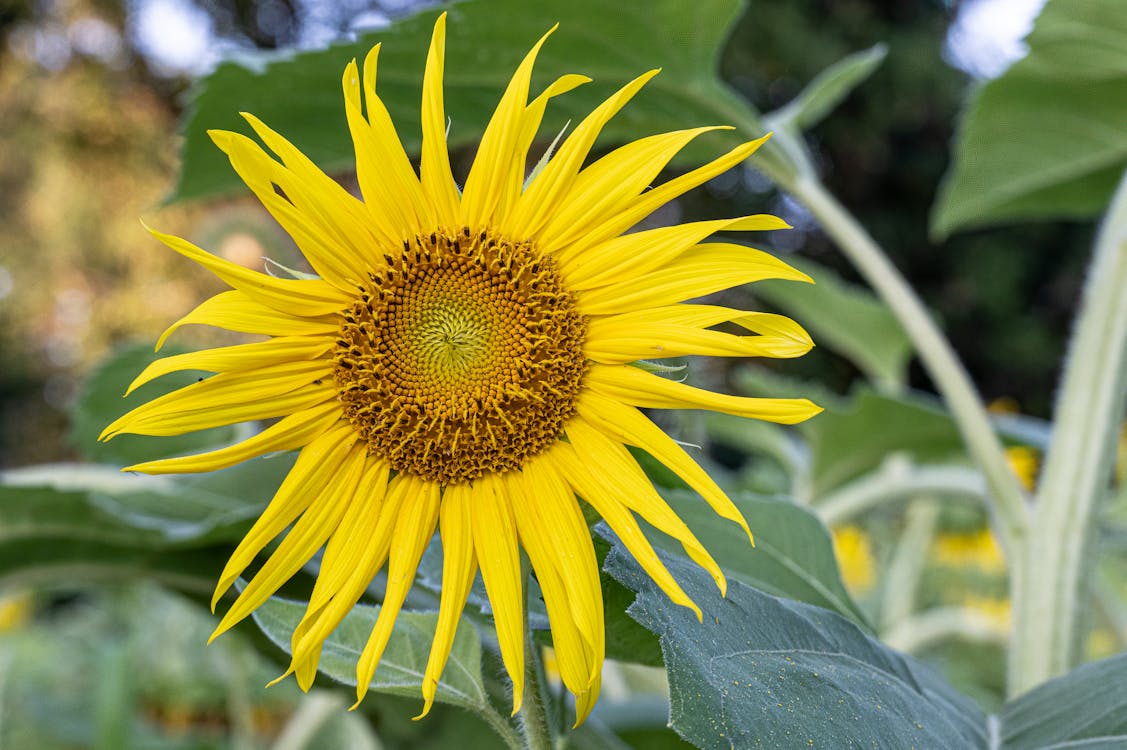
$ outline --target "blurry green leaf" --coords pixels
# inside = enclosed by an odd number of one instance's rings
[[[1049,0],[1026,41],[1030,52],[1000,77],[983,85],[969,100],[956,142],[955,157],[933,209],[932,232],[939,238],[961,229],[1028,217],[1088,217],[1103,211],[1127,162],[1127,17],[1120,0]]]
[[[814,604],[836,612],[867,627],[865,616],[846,591],[841,580],[829,534],[819,519],[806,509],[787,501],[735,495],[731,498],[748,523],[755,537],[755,547],[751,546],[743,530],[734,523],[718,516],[702,498],[688,491],[662,490],[662,495],[713,556],[731,580],[738,580],[772,594]],[[656,532],[650,535],[657,546],[683,559],[684,554],[677,542]],[[715,586],[709,579],[709,587],[715,592]]]
[[[1000,713],[1002,750],[1037,750],[1045,748],[1083,748],[1087,750],[1113,750],[1127,746],[1127,653],[1082,666],[1068,674],[1045,683],[1004,706]]]
[[[792,128],[800,132],[810,129],[817,124],[856,88],[871,76],[887,56],[887,45],[880,43],[865,50],[854,53],[828,67],[812,80],[801,93],[785,106],[763,118],[770,129]]]
[[[108,424],[131,409],[166,393],[196,381],[203,373],[187,372],[171,374],[140,387],[127,398],[123,398],[126,388],[149,363],[174,351],[166,350],[158,356],[150,346],[140,345],[119,351],[105,360],[88,376],[81,389],[72,414],[71,441],[84,458],[93,461],[120,465],[125,465],[199,451],[232,442],[237,434],[235,428],[227,427],[211,429],[174,437],[158,437],[131,435],[121,435],[106,443],[98,443],[97,438]]]
[[[371,685],[373,691],[421,699],[421,685],[437,620],[437,614],[403,611],[397,616],[395,628]],[[488,701],[482,677],[480,640],[472,624],[463,619],[459,625],[447,666],[438,685],[436,701],[479,711],[488,709]],[[356,665],[378,617],[379,606],[356,605],[326,641],[318,669],[322,673],[344,684],[356,686]],[[253,617],[260,628],[279,648],[292,655],[291,636],[306,610],[306,603],[273,597],[254,611]]]
[[[532,4],[517,0],[469,0],[449,5],[445,91],[451,149],[476,142],[519,61],[539,37],[559,21],[560,27],[539,54],[533,86],[535,92],[562,74],[581,73],[595,79],[550,106],[541,132],[555,134],[628,81],[655,66],[664,69],[603,131],[601,144],[619,143],[655,132],[710,124],[735,125],[738,130],[707,136],[681,153],[676,163],[692,165],[717,154],[717,150],[763,134],[758,116],[716,73],[721,46],[743,7],[741,0],[657,0],[645,3],[605,3],[600,0],[553,0]],[[391,113],[407,151],[417,153],[420,144],[419,103],[425,59],[437,10],[430,9],[356,41],[323,50],[225,62],[196,86],[185,126],[181,177],[171,199],[182,200],[244,190],[232,169],[207,136],[206,129],[249,130],[236,113],[249,110],[294,143],[325,170],[352,171],[355,158],[344,115],[340,80],[347,60],[362,59],[375,42],[381,42],[379,93]],[[755,158],[783,169],[778,152],[769,144]]]
[[[974,749],[987,747],[985,717],[971,701],[960,695],[929,668],[884,646],[838,615],[810,605],[771,597],[738,580],[731,581],[726,598],[720,597],[707,574],[683,560],[668,560],[671,572],[694,594],[705,615],[702,624],[686,609],[670,606],[664,594],[619,547],[608,557],[607,570],[638,595],[629,613],[660,636],[669,676],[671,726],[686,739],[705,750],[755,746],[783,750],[812,747],[869,747]]]
[[[788,262],[811,276],[817,282],[813,285],[771,281],[755,284],[755,293],[772,305],[809,328],[817,345],[825,346],[845,356],[876,382],[896,385],[904,381],[906,367],[913,351],[910,340],[890,309],[868,290],[845,282],[829,269],[802,258],[788,258]]]
[[[812,459],[812,492],[816,497],[878,467],[892,454],[903,453],[921,462],[937,462],[966,454],[957,428],[949,415],[930,399],[915,395],[894,398],[877,394],[868,390],[860,390],[849,410],[823,412],[804,426],[804,433],[808,436]]]

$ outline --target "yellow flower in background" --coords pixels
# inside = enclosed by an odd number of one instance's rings
[[[938,534],[933,541],[931,551],[933,559],[939,564],[955,567],[976,567],[986,573],[1000,573],[1005,571],[1006,563],[1002,550],[995,537],[988,527],[975,532],[958,534],[950,533]]]
[[[251,420],[282,418],[248,440],[213,452],[128,466],[127,471],[174,473],[212,471],[273,451],[301,449],[296,463],[272,501],[236,549],[219,580],[212,607],[269,543],[291,527],[223,617],[215,636],[247,617],[320,550],[325,552],[306,613],[293,634],[291,672],[304,690],[313,682],[323,644],[386,564],[388,583],[377,621],[357,663],[358,702],[367,692],[425,549],[438,526],[445,555],[437,630],[421,685],[428,712],[474,577],[479,568],[493,609],[499,643],[519,711],[524,677],[522,547],[532,563],[548,612],[561,678],[576,698],[578,724],[597,700],[604,654],[603,605],[594,550],[578,497],[599,513],[673,602],[701,613],[666,570],[641,532],[635,514],[674,538],[725,589],[722,570],[654,489],[625,446],[640,447],[674,471],[723,517],[749,528],[726,494],[640,408],[708,409],[781,423],[801,422],[821,410],[808,400],[742,398],[704,391],[630,366],[638,360],[691,355],[794,357],[811,348],[807,332],[786,317],[682,301],[768,277],[809,281],[807,276],[765,253],[742,245],[703,241],[716,231],[783,229],[780,219],[762,214],[623,234],[659,207],[746,159],[765,139],[750,141],[698,169],[650,189],[652,181],[675,154],[708,127],[645,137],[584,166],[599,131],[657,71],[650,71],[624,86],[586,117],[526,183],[527,156],[549,100],[589,80],[566,74],[529,101],[530,76],[544,36],[520,64],[488,125],[461,191],[450,170],[442,89],[445,16],[436,22],[423,80],[421,164],[417,175],[375,90],[378,46],[367,56],[361,73],[354,60],[343,72],[344,97],[363,200],[355,199],[279,134],[249,114],[246,119],[277,160],[244,135],[217,130],[210,134],[245,182],[294,239],[320,278],[280,279],[231,264],[179,238],[154,232],[167,246],[206,267],[234,288],[203,302],[164,334],[192,322],[271,337],[266,341],[168,357],[142,371],[130,389],[175,370],[207,370],[218,374],[140,406],[107,427],[103,440],[122,433],[169,435]],[[731,323],[746,334],[710,330]]]
[[[24,592],[0,596],[0,633],[19,628],[30,619],[32,612],[32,599],[31,594]]]
[[[834,550],[845,586],[852,592],[863,593],[871,588],[875,579],[875,560],[870,539],[862,529],[855,525],[847,525],[833,529],[832,536]]]
[[[1034,489],[1040,464],[1040,455],[1037,449],[1026,446],[1013,446],[1005,449],[1005,457],[1011,469],[1016,475],[1025,490],[1030,491]]]
[[[985,622],[995,633],[1004,634],[1009,632],[1012,620],[1012,608],[1009,599],[1005,598],[988,597],[976,595],[968,595],[962,599],[961,605],[982,616]]]

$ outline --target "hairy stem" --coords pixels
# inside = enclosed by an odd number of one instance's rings
[[[1008,689],[1014,696],[1068,670],[1073,662],[1078,600],[1090,530],[1100,500],[1107,494],[1127,386],[1127,174],[1123,175],[1097,240],[1055,407],[1053,434],[1037,493],[1036,511],[1026,555],[1024,585],[1015,599],[1018,606],[1012,642]]]

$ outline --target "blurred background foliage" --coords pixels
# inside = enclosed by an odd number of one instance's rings
[[[412,0],[217,2],[198,0],[5,0],[0,7],[0,421],[0,468],[78,458],[66,415],[80,392],[81,379],[104,355],[128,342],[147,342],[219,285],[209,275],[155,245],[137,220],[157,216],[162,230],[186,235],[227,258],[257,267],[263,255],[296,266],[296,250],[252,199],[161,205],[176,181],[178,142],[172,135],[192,93],[192,81],[222,57],[292,47],[313,49],[369,30],[420,7]],[[752,0],[723,52],[721,75],[763,112],[783,106],[823,69],[852,52],[885,42],[889,55],[878,71],[808,135],[826,184],[874,235],[933,310],[987,400],[1004,399],[1028,415],[1047,418],[1092,236],[1092,225],[1060,221],[965,232],[939,242],[927,236],[928,218],[948,162],[955,123],[968,86],[998,62],[959,58],[957,20],[974,0]],[[20,747],[76,747],[93,736],[97,747],[119,747],[120,736],[143,737],[145,748],[286,747],[295,711],[310,711],[291,683],[265,692],[259,686],[277,673],[238,635],[206,651],[199,648],[211,622],[195,604],[151,585],[26,593],[0,589],[0,736]],[[907,510],[879,510],[833,530],[843,581],[874,623],[886,617],[884,571],[896,562],[905,528],[915,523],[931,530],[917,602],[919,608],[976,610],[972,639],[928,641],[918,633],[885,633],[890,643],[943,664],[950,678],[988,709],[999,705],[1008,605],[1001,556],[977,506],[918,504]],[[858,277],[804,211],[753,170],[740,168],[681,200],[675,210],[688,219],[766,211],[780,214],[797,228],[771,237],[775,250],[810,257],[854,282]],[[367,711],[389,747],[398,736],[440,747],[451,737],[477,737],[485,748],[496,739],[475,720],[450,712],[428,740],[401,728],[407,712],[385,702]],[[813,379],[843,394],[861,377],[855,365],[823,348],[786,365],[786,374]],[[160,49],[161,19],[206,30],[204,51],[185,58]],[[767,493],[782,489],[777,466],[733,459],[739,486]],[[347,716],[316,725],[327,735],[311,747],[365,746]],[[1094,628],[1088,654],[1099,657],[1119,648],[1105,630]],[[1035,481],[1037,452],[1012,453],[1015,470]],[[914,363],[909,385],[928,391],[930,383]],[[711,451],[724,464],[723,438]],[[217,334],[193,333],[202,346]],[[626,672],[619,681],[653,680]],[[116,689],[117,700],[97,698]]]

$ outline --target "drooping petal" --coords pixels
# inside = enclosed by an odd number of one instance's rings
[[[293,527],[228,609],[211,638],[227,630],[260,606],[317,553],[336,529],[349,506],[354,501],[353,492],[365,464],[366,446],[353,444],[340,458],[326,484],[296,522]]]
[[[531,561],[541,587],[552,627],[555,646],[563,681],[574,694],[588,692],[602,667],[605,652],[602,596],[598,578],[598,567],[590,535],[574,495],[559,474],[547,453],[527,462],[520,472],[512,472],[508,487],[522,543]]]
[[[435,633],[422,682],[422,692],[425,703],[416,720],[428,714],[434,702],[439,680],[448,660],[458,625],[470,591],[477,568],[473,545],[470,517],[473,492],[467,483],[446,487],[441,501],[439,522],[443,553],[443,571],[439,613]]]
[[[638,563],[674,603],[689,608],[696,614],[698,621],[702,620],[702,614],[699,608],[682,589],[659,558],[629,509],[622,504],[613,490],[596,479],[583,463],[572,444],[560,442],[551,451],[552,460],[558,463],[569,485],[589,504],[593,507],[616,534]]]
[[[159,351],[169,336],[182,326],[192,324],[213,326],[236,332],[277,336],[329,335],[339,330],[340,322],[336,316],[302,317],[289,315],[257,302],[242,292],[232,289],[211,297],[166,329],[159,338],[155,348]]]
[[[132,382],[126,390],[126,396],[140,386],[166,374],[187,370],[196,370],[216,373],[263,368],[294,361],[312,361],[320,358],[333,346],[333,341],[327,337],[305,337],[293,336],[273,338],[267,341],[198,351],[162,358],[151,363]]]
[[[132,471],[150,474],[198,473],[219,470],[267,453],[296,449],[309,444],[339,422],[342,417],[339,404],[334,401],[327,401],[313,407],[291,413],[250,438],[226,447],[203,453],[146,462],[125,467],[122,471]]]
[[[293,467],[266,508],[235,549],[219,578],[211,604],[213,612],[220,598],[250,564],[261,550],[311,505],[336,474],[356,440],[356,434],[349,425],[331,431],[315,439],[302,450]]]
[[[692,460],[677,443],[634,407],[592,391],[583,393],[576,405],[579,415],[602,432],[624,443],[644,450],[671,470],[704,498],[718,515],[735,522],[741,526],[751,540],[752,536],[746,521],[728,497],[703,469]]]
[[[390,638],[394,623],[415,577],[418,564],[434,532],[438,516],[441,491],[438,483],[401,474],[406,486],[404,492],[409,500],[401,507],[389,553],[388,583],[377,621],[357,663],[357,704],[365,696]]]
[[[798,357],[808,352],[814,343],[804,328],[785,316],[768,313],[743,311],[709,305],[676,305],[667,307],[651,308],[615,316],[593,318],[589,321],[585,353],[590,360],[605,364],[625,364],[642,360],[693,355],[737,357],[762,356],[780,358]],[[708,329],[714,325],[728,322],[740,326],[759,335],[737,335]]]
[[[749,398],[716,393],[673,381],[644,371],[637,367],[596,365],[586,373],[586,383],[593,389],[623,403],[648,408],[703,409],[784,424],[792,424],[803,421],[823,410],[806,399]]]
[[[332,363],[323,361],[289,362],[248,372],[222,373],[176,390],[139,406],[111,423],[98,438],[104,442],[121,433],[166,436],[242,422],[279,416],[315,406],[335,396],[336,388],[332,378]]]
[[[744,284],[769,279],[786,279],[814,283],[807,275],[765,252],[745,246],[725,243],[708,243],[695,246],[662,268],[579,294],[580,307],[584,314],[593,315],[617,314],[680,302]]]
[[[523,165],[525,155],[515,153],[526,109],[533,65],[541,47],[556,27],[552,27],[533,47],[516,70],[483,135],[463,190],[460,223],[473,229],[489,223],[499,202],[509,191],[508,183],[513,179],[512,161],[518,157]]]
[[[586,471],[593,477],[595,484],[589,491],[615,499],[629,510],[637,514],[658,530],[679,541],[689,558],[710,573],[722,594],[726,591],[726,579],[720,567],[699,540],[654,488],[652,483],[620,441],[609,437],[581,417],[576,417],[568,423],[567,432],[572,449]]]
[[[525,662],[524,621],[523,610],[524,594],[517,529],[511,502],[500,477],[486,475],[471,485],[470,521],[474,547],[487,593],[494,615],[494,620],[503,662],[513,684],[513,716],[519,711],[523,697]]]
[[[319,280],[280,279],[248,269],[209,253],[183,239],[149,229],[151,233],[169,247],[206,268],[231,286],[258,302],[288,315],[315,317],[337,312],[351,304],[352,298],[327,282]]]
[[[400,509],[407,498],[403,491],[405,484],[397,478],[389,482],[389,466],[385,461],[369,459],[365,472],[356,490],[354,504],[326,547],[320,571],[303,618],[292,635],[292,660],[289,672],[296,672],[299,684],[304,690],[310,684],[325,641],[358,602],[387,558]]]
[[[560,267],[570,290],[585,291],[639,276],[661,268],[714,233],[724,231],[756,231],[785,229],[790,226],[776,217],[768,215],[752,215],[738,218],[696,222],[630,233],[575,252],[560,254]]]

